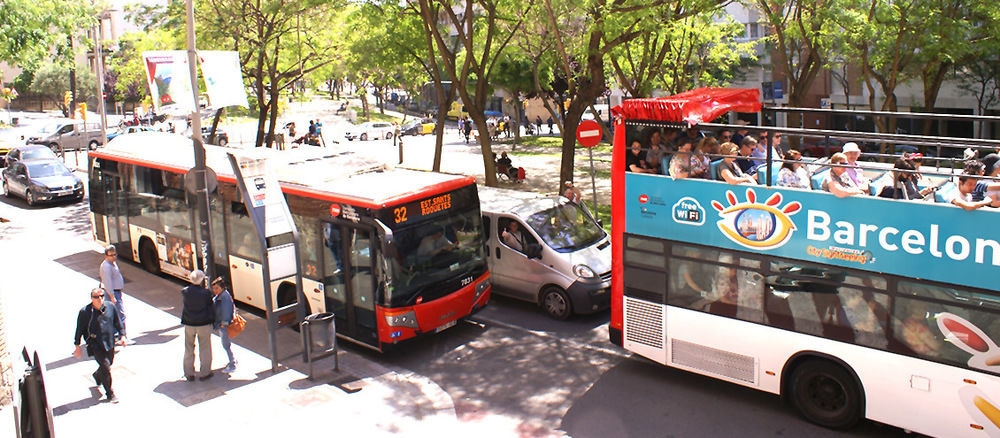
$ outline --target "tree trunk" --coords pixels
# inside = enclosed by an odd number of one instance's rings
[[[936,100],[938,96],[945,77],[951,67],[951,63],[945,62],[938,64],[936,69],[931,68],[925,69],[923,73],[924,97],[924,112],[933,113],[936,105]],[[928,119],[924,121],[922,129],[922,135],[929,136],[931,132],[933,125],[936,121]]]

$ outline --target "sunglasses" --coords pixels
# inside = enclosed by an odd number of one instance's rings
[[[94,295],[92,293],[91,298],[94,299],[99,299],[104,297],[104,294]]]

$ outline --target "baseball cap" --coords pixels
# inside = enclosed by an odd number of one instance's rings
[[[843,147],[841,151],[845,153],[850,152],[856,152],[860,153],[861,151],[859,147],[856,143],[852,142],[847,142]]]

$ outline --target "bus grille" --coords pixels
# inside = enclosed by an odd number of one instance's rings
[[[754,358],[675,339],[671,339],[671,363],[700,370],[713,374],[718,375],[749,383],[756,383],[755,362]]]
[[[627,341],[636,343],[663,350],[664,346],[663,323],[663,307],[659,305],[637,300],[626,298],[625,320],[625,332]]]

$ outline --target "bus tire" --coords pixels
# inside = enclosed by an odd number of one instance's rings
[[[159,257],[155,247],[149,239],[144,237],[140,240],[139,249],[139,255],[140,263],[144,269],[153,274],[156,275],[160,274]]]
[[[572,313],[572,305],[566,293],[560,288],[556,286],[548,286],[542,290],[540,303],[543,309],[549,316],[557,320],[566,320]]]
[[[802,416],[809,421],[822,426],[834,429],[848,429],[856,425],[862,418],[863,395],[858,385],[847,371],[840,365],[827,360],[817,359],[810,359],[797,366],[791,376],[790,388],[791,392],[790,400]]]

